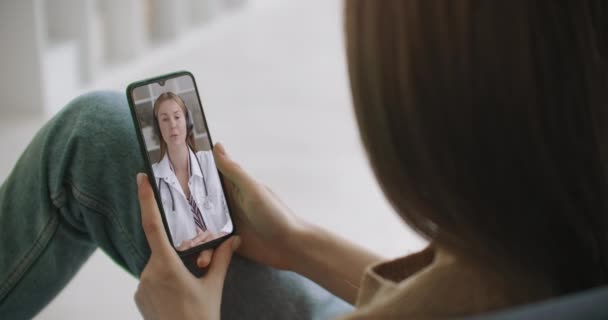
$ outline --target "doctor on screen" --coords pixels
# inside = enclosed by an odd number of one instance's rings
[[[185,250],[232,232],[233,228],[226,204],[219,177],[211,151],[197,151],[195,143],[193,128],[193,120],[183,100],[177,95],[171,92],[167,92],[160,95],[155,102],[153,110],[155,131],[160,139],[160,161],[152,166],[165,214],[172,236],[174,244],[178,250]]]

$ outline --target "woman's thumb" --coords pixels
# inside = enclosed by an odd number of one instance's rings
[[[240,188],[244,187],[250,184],[254,181],[242,167],[237,163],[229,157],[224,146],[220,143],[216,143],[213,151],[215,160],[218,168],[222,174],[236,186]]]

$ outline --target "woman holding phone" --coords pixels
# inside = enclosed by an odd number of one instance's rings
[[[29,144],[0,188],[0,319],[32,319],[60,293],[94,252],[99,249],[125,271],[138,278],[146,265],[150,265],[150,247],[143,230],[134,175],[145,167],[126,96],[121,92],[97,91],[79,97],[73,100],[41,128]],[[266,319],[324,319],[351,309],[345,302],[305,278],[294,273],[271,268],[242,257],[233,257],[227,270],[223,290],[222,316],[226,319],[242,320],[244,314]],[[212,250],[204,250],[197,263],[202,268],[208,266]],[[161,263],[178,268],[171,259]],[[165,234],[165,242],[176,253]],[[88,299],[96,299],[96,293],[92,291]],[[191,285],[196,283],[196,278],[188,278]],[[264,294],[260,294],[260,288],[264,288]],[[286,302],[279,305],[278,300]]]
[[[602,0],[551,1],[399,0],[390,1],[346,0],[347,56],[353,100],[361,137],[377,179],[397,214],[432,243],[422,252],[385,262],[376,254],[296,216],[274,194],[247,173],[218,145],[213,157],[226,178],[227,191],[233,200],[239,234],[216,247],[206,275],[198,280],[188,272],[167,238],[148,178],[138,175],[138,193],[132,177],[144,168],[124,94],[101,92],[76,99],[40,130],[0,189],[0,284],[0,315],[13,319],[30,318],[51,301],[98,246],[131,273],[142,277],[135,299],[145,319],[215,319],[224,318],[325,319],[351,309],[295,273],[266,268],[259,263],[305,275],[358,308],[345,319],[417,319],[465,317],[608,284],[608,166],[608,45],[607,8]],[[231,253],[235,250],[258,264]]]
[[[142,219],[153,253],[134,299],[145,318],[166,317],[218,319],[225,268],[239,242],[239,253],[259,262],[306,276],[358,308],[343,319],[434,319],[470,316],[608,284],[608,23],[608,9],[603,0],[551,1],[450,1],[409,0],[399,1],[347,0],[346,5],[346,44],[352,96],[361,137],[375,174],[388,200],[404,222],[430,241],[429,247],[418,253],[383,263],[377,254],[295,216],[281,201],[240,167],[219,144],[214,149],[216,161],[227,182],[227,187],[235,203],[239,238],[227,241],[215,250],[207,276],[198,282],[187,281],[188,272],[180,266],[176,254],[168,249],[147,180],[138,175]],[[184,303],[185,297],[196,297]]]
[[[156,100],[153,107],[154,128],[160,143],[160,161],[152,165],[155,178],[174,245],[178,250],[182,251],[232,232],[233,227],[226,204],[219,177],[211,151],[197,151],[194,134],[194,126],[192,116],[184,102],[178,95],[172,92],[164,92]]]

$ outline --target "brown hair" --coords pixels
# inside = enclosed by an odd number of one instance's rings
[[[544,1],[426,0],[347,0],[346,5],[347,51],[353,101],[361,136],[377,179],[390,202],[405,221],[419,233],[443,247],[484,261],[507,271],[512,267],[550,276],[559,292],[567,292],[608,283],[608,153],[608,91],[606,55],[608,28],[608,6],[601,0]]]
[[[182,110],[186,121],[186,125],[188,125],[188,121],[192,121],[192,119],[188,119],[189,113],[184,101],[176,94],[172,92],[165,92],[160,95],[155,102],[153,108],[153,112],[155,124],[156,132],[159,138],[160,150],[160,159],[162,159],[167,152],[167,145],[162,136],[158,116],[158,109],[162,103],[168,100],[172,100],[177,103]],[[197,151],[194,134],[193,128],[188,134],[186,138],[187,144],[195,153]]]

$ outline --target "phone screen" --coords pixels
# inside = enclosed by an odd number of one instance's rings
[[[148,163],[151,167],[156,195],[156,200],[163,215],[174,247],[180,252],[196,248],[233,233],[233,225],[222,182],[213,157],[211,139],[194,79],[190,73],[179,73],[145,81],[131,85],[128,90],[132,110],[138,122],[141,135],[140,140],[145,146]]]

